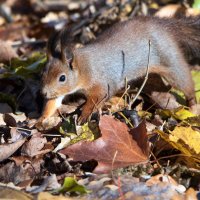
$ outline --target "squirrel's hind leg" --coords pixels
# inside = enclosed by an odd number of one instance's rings
[[[194,86],[194,83],[192,79],[191,72],[190,72],[188,64],[184,61],[179,62],[173,63],[170,67],[169,65],[163,74],[163,75],[167,80],[169,83],[169,84],[183,92],[186,98],[186,102],[189,107],[190,107],[197,103],[196,102]]]

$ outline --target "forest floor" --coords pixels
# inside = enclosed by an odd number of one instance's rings
[[[86,123],[80,126],[76,121],[81,111],[81,106],[85,100],[82,96],[73,95],[68,98],[63,109],[38,126],[37,121],[41,114],[45,101],[41,93],[41,77],[47,60],[46,53],[46,47],[48,39],[54,32],[66,27],[77,27],[71,37],[77,48],[85,45],[99,36],[104,31],[116,23],[141,15],[173,18],[198,15],[198,0],[194,3],[178,1],[153,1],[137,0],[87,0],[83,1],[63,0],[6,0],[0,2],[0,158],[0,199],[40,200],[95,199],[178,199],[200,199],[200,71],[199,65],[195,63],[191,68],[197,102],[192,108],[188,108],[183,94],[170,86],[161,78],[147,73],[147,81],[143,87],[144,79],[137,83],[137,87],[130,90],[128,84],[120,96],[113,97]],[[148,54],[146,58],[148,66]],[[134,100],[137,93],[138,97]]]

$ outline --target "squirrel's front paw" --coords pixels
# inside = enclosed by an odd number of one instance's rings
[[[60,117],[56,117],[52,116],[52,117],[45,118],[43,117],[39,118],[35,126],[36,126],[37,129],[41,131],[45,130],[49,130],[59,125],[61,121],[61,118]]]
[[[77,121],[79,126],[80,125],[81,125],[87,122],[88,121],[89,121],[91,113],[88,113],[82,112]]]
[[[35,125],[35,127],[39,130],[43,130],[43,123],[45,119],[44,117],[40,117],[37,121]]]
[[[88,121],[88,117],[82,116],[82,115],[78,118],[77,123],[79,125],[81,125],[87,122]]]

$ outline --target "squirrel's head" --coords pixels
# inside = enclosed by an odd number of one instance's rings
[[[61,39],[57,36],[53,41],[53,45],[52,46],[51,39],[49,40],[47,50],[48,48],[47,54],[48,60],[42,75],[42,92],[45,97],[49,99],[54,98],[55,98],[69,94],[74,92],[78,90],[78,71],[74,65],[73,62],[74,57],[73,56],[73,49],[66,45],[63,47]],[[60,39],[60,47],[56,44]]]
[[[49,99],[54,98],[72,93],[79,89],[77,83],[78,82],[77,78],[78,74],[77,70],[67,64],[63,64],[59,59],[53,59],[48,61],[42,76],[42,92],[45,97]]]

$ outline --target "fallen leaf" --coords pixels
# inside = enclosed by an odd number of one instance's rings
[[[12,188],[0,186],[0,198],[3,199],[7,200],[10,199],[14,199],[18,200],[16,199],[25,200],[32,200],[33,198],[34,197],[29,194],[25,193],[21,191],[16,190]]]
[[[34,194],[41,192],[42,192],[48,189],[48,190],[57,189],[61,187],[61,186],[58,182],[55,174],[51,174],[53,175],[46,177],[43,181],[41,185],[37,186],[33,186],[29,188],[26,189],[26,191],[31,193]]]
[[[56,152],[68,146],[76,143],[80,141],[86,140],[87,141],[93,141],[94,139],[94,135],[87,123],[81,126],[77,126],[75,127],[73,123],[69,121],[65,121],[63,125],[60,127],[59,131],[61,134],[65,134],[66,136],[65,138],[61,138],[61,141],[53,151],[54,152]]]
[[[177,4],[171,4],[167,5],[163,7],[156,12],[155,15],[156,16],[162,18],[166,18],[164,17],[169,18],[175,16],[176,12],[180,9],[181,9],[181,5]]]
[[[194,130],[190,127],[177,127],[172,131],[171,130],[170,134],[167,134],[162,131],[158,130],[155,132],[159,133],[162,138],[169,143],[175,148],[182,152],[185,155],[184,160],[187,165],[192,166],[194,167],[194,163],[197,169],[200,163],[200,148],[199,144],[200,136],[200,132]]]
[[[170,141],[177,143],[179,143],[179,145],[181,145],[180,151],[185,152],[184,148],[185,150],[187,147],[187,151],[190,150],[191,155],[193,154],[195,156],[199,157],[200,155],[200,147],[199,143],[200,139],[200,132],[194,130],[190,127],[176,127],[171,133],[169,136]]]
[[[197,116],[188,118],[187,120],[186,118],[186,122],[190,124],[188,125],[195,126],[200,126],[200,115]]]
[[[37,122],[35,126],[36,126],[37,129],[41,131],[48,130],[49,130],[55,127],[61,122],[61,119],[62,118],[53,116],[45,119],[41,122]]]
[[[153,186],[151,185],[157,184],[161,182],[166,182],[170,183],[175,186],[179,185],[178,184],[172,177],[168,175],[167,175],[160,174],[156,175],[152,177],[148,180],[146,181],[146,185],[149,186]]]
[[[17,125],[15,118],[9,114],[6,113],[6,115],[5,113],[3,119],[4,117],[4,122],[5,122],[7,126],[16,127]]]
[[[6,125],[6,124],[4,120],[4,115],[0,113],[0,124],[1,126]],[[1,108],[1,104],[0,106]]]
[[[90,192],[91,191],[89,191],[82,185],[78,184],[78,183],[75,178],[70,177],[66,177],[64,180],[64,182],[62,186],[62,187],[57,189],[56,192],[61,193],[70,192],[68,193],[75,192],[81,194],[86,194]]]
[[[10,144],[6,144],[0,145],[0,161],[2,161],[8,158],[9,157],[23,145],[26,140],[26,138],[22,138],[24,139],[21,139],[15,142]]]
[[[137,127],[133,128],[130,129],[130,132],[133,138],[137,143],[138,146],[140,147],[144,154],[148,156],[149,152],[149,148],[147,147],[149,146],[147,134],[146,124],[145,121],[142,121]]]
[[[172,112],[173,117],[179,120],[184,120],[191,117],[193,117],[197,116],[185,108],[184,107],[180,107],[176,109],[175,109],[173,113]]]
[[[42,192],[38,194],[37,199],[38,200],[81,200],[81,199],[85,200],[85,198],[78,197],[78,198],[73,197],[69,198],[71,197],[66,197],[62,195],[58,195],[60,196],[56,195],[56,196],[51,194],[47,192]]]
[[[24,137],[26,138],[30,136],[34,130],[22,129],[24,128],[11,127],[10,132],[11,138],[8,140],[13,143],[20,139]]]
[[[144,145],[142,150],[138,144],[139,143],[142,147],[142,143],[134,140],[132,135],[129,132],[129,130],[126,124],[119,121],[115,119],[111,116],[102,116],[100,119],[99,126],[102,136],[93,142],[81,141],[62,150],[61,149],[61,153],[71,156],[74,160],[79,161],[85,161],[89,160],[94,159],[98,161],[98,165],[95,171],[99,173],[104,172],[108,172],[115,168],[124,167],[133,164],[140,163],[144,162],[148,160],[148,155],[143,152],[147,152],[146,147],[148,145]]]
[[[34,134],[29,141],[24,144],[26,145],[23,145],[21,152],[24,155],[28,156],[33,157],[39,154],[41,154],[42,150],[44,146],[47,142],[46,138],[41,135],[42,134],[38,132]]]
[[[172,117],[178,120],[182,120],[180,121],[186,120],[186,119],[191,117],[195,117],[196,115],[191,112],[186,108],[182,106],[180,107],[179,107],[175,109],[171,110],[167,109],[157,110],[157,114],[161,115],[161,117],[165,119],[168,118]]]
[[[12,113],[8,113],[8,115],[9,115],[15,119],[16,123],[24,122],[27,118],[25,114],[26,113],[18,113],[16,114]]]
[[[41,167],[44,163],[44,162],[41,157],[36,157],[33,159],[28,159],[30,158],[24,159],[24,162],[20,165],[19,166],[14,163],[16,162],[12,161],[8,162],[0,168],[0,182],[7,183],[12,182],[15,184],[20,185],[20,184],[24,185],[24,182],[30,181],[34,178],[41,173]]]
[[[111,178],[107,177],[104,177],[99,180],[96,180],[90,181],[88,185],[87,186],[88,189],[91,190],[96,190],[96,191],[102,188],[103,187],[105,183],[107,183],[111,182]]]
[[[16,53],[12,47],[8,43],[1,40],[0,41],[0,47],[1,45],[0,52],[0,63],[8,63],[12,60],[11,59],[18,57]]]

